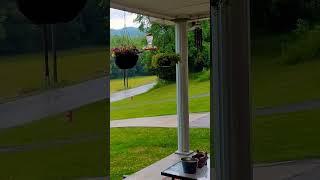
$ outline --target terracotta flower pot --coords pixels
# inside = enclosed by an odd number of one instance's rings
[[[115,57],[115,64],[121,69],[130,69],[134,67],[136,65],[139,58],[138,54],[132,53],[128,53],[124,54],[119,54],[116,56]]]
[[[18,9],[19,9],[22,14],[35,24],[48,24],[65,23],[70,21],[74,19],[81,11],[85,6],[87,1],[87,0],[46,0],[38,1],[40,0],[17,0]]]

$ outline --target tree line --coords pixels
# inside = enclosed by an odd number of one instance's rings
[[[109,26],[108,21],[109,15],[105,13],[104,9],[100,4],[102,0],[88,0],[86,6],[79,16],[71,22],[62,24],[56,24],[56,42],[57,49],[78,48],[78,47],[87,46],[108,45],[109,41]],[[33,24],[20,13],[15,0],[5,0],[1,2],[0,11],[0,55],[36,52],[41,51],[43,45],[42,42],[42,26]]]

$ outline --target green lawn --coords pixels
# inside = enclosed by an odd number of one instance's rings
[[[312,158],[320,158],[320,145],[318,141],[320,134],[318,127],[320,127],[320,123],[319,119],[320,109],[305,111],[298,112],[281,114],[277,114],[269,116],[257,117],[255,121],[253,121],[254,144],[253,153],[255,162],[270,162],[279,161],[296,160]]]
[[[258,107],[280,105],[301,102],[308,100],[316,99],[320,99],[320,85],[318,81],[320,78],[320,72],[318,69],[320,66],[320,59],[315,60],[295,65],[280,65],[271,61],[271,62],[263,59],[254,63],[253,82],[253,87],[254,91],[253,96],[255,104]]]
[[[255,162],[268,162],[281,161],[310,158],[320,158],[320,147],[317,143],[320,132],[316,127],[320,126],[320,122],[318,121],[319,109],[315,110],[284,114],[278,114],[270,116],[257,117],[253,124],[254,142],[253,153]],[[40,179],[47,175],[54,179],[54,173],[57,172],[67,177],[78,176],[99,176],[104,173],[100,166],[102,161],[97,154],[105,152],[106,141],[98,138],[84,142],[79,142],[68,145],[49,145],[53,148],[43,148],[23,152],[7,153],[0,153],[1,164],[7,166],[1,167],[6,173],[1,174],[3,177],[10,174],[18,169],[16,176],[29,175],[38,175]],[[116,128],[111,130],[111,171],[112,177],[116,179],[122,175],[132,173],[172,153],[176,150],[176,128]],[[103,101],[91,105],[82,107],[75,111],[75,121],[71,124],[66,122],[62,116],[51,117],[44,120],[35,122],[22,127],[5,130],[0,131],[0,146],[39,143],[46,143],[61,139],[79,139],[90,136],[104,137],[105,127],[105,115],[104,110],[106,106]],[[209,150],[209,129],[191,129],[191,145],[192,149],[198,149]],[[18,168],[13,164],[20,164]],[[37,172],[40,168],[41,172]],[[68,168],[69,165],[73,167]]]
[[[21,152],[0,153],[1,167],[0,179],[7,180],[55,180],[60,179],[62,180],[79,179],[79,177],[88,177],[105,176],[107,163],[106,156],[107,158],[105,139],[102,137],[99,139],[88,142],[84,142],[65,145],[58,145]]]
[[[129,80],[129,88],[132,88],[147,84],[158,81],[156,76],[138,76],[136,77],[130,77]],[[124,79],[112,79],[110,82],[110,89],[111,93],[122,90],[124,89],[123,80]]]
[[[44,59],[42,53],[36,53],[34,54],[30,54],[10,56],[0,56],[0,64],[1,68],[0,75],[0,82],[5,85],[0,87],[0,99],[3,98],[14,97],[18,95],[21,95],[42,89],[45,87],[43,77],[43,63]],[[88,48],[76,49],[65,51],[58,51],[58,78],[62,85],[73,83],[101,76],[104,74],[109,57],[109,53],[105,47],[97,48]],[[51,58],[50,60],[50,66],[52,66]]]
[[[313,158],[320,158],[320,144],[317,143],[320,132],[316,127],[320,126],[319,117],[319,109],[315,110],[292,113],[272,115],[272,116],[257,117],[253,124],[253,157],[255,163],[262,163],[304,159]],[[176,129],[170,128],[116,128],[111,130],[111,179],[120,179],[122,175],[133,173],[169,155],[175,151],[177,147],[176,136]],[[191,149],[195,150],[197,149],[209,151],[209,129],[191,129],[190,132]]]
[[[176,113],[176,88],[175,84],[171,84],[166,86],[151,90],[150,92],[140,95],[136,96],[132,99],[127,99],[117,102],[111,103],[111,118],[112,120],[137,117],[154,116]],[[190,87],[190,96],[195,96],[190,99],[190,106],[191,112],[208,111],[209,103],[208,93],[209,93],[209,82],[200,82],[193,80],[189,83]],[[204,95],[204,97],[201,96]]]
[[[0,174],[0,179],[11,179],[35,180],[50,179],[54,180],[59,179],[71,179],[81,177],[86,177],[105,176],[107,163],[106,138],[107,129],[106,124],[107,114],[106,116],[107,102],[100,102],[79,108],[74,111],[74,121],[71,123],[66,121],[63,114],[54,116],[30,123],[26,125],[10,129],[0,130],[0,148],[4,147],[20,145],[44,145],[40,147],[34,147],[29,150],[25,150],[21,152],[0,152],[0,157],[1,161],[0,165],[2,170]],[[67,140],[71,142],[65,144],[58,143]]]
[[[177,150],[177,133],[175,128],[115,128],[111,130],[111,164],[111,179],[121,179],[122,175],[126,175],[131,174],[173,153]],[[192,149],[198,148],[202,150],[206,150],[209,151],[209,129],[191,129],[190,132],[191,140],[190,144]]]
[[[253,71],[253,99],[256,107],[264,107],[288,104],[302,102],[307,100],[318,99],[320,98],[320,83],[318,83],[318,79],[320,79],[320,71],[317,70],[320,65],[320,61],[312,61],[292,66],[280,65],[274,62],[269,62],[262,59],[254,63]],[[155,89],[147,93],[137,96],[132,99],[127,99],[117,102],[111,103],[111,119],[113,120],[131,118],[153,116],[172,114],[176,113],[176,84],[171,84],[166,86]],[[205,112],[209,111],[209,92],[210,86],[209,81],[199,81],[192,79],[189,84],[190,108],[190,112]]]
[[[1,169],[0,179],[7,179],[14,174],[13,179],[69,179],[73,177],[103,176],[105,171],[105,153],[106,141],[104,137],[107,127],[105,126],[107,103],[103,101],[88,105],[74,110],[74,123],[67,123],[63,114],[50,117],[19,127],[4,130],[0,130],[0,146],[8,146],[26,144],[40,144],[52,142],[57,140],[74,139],[78,140],[87,137],[97,137],[96,139],[64,145],[49,145],[40,149],[36,149],[20,152],[0,153]],[[319,116],[319,109],[315,110],[258,117],[253,121],[253,156],[255,162],[270,162],[312,158],[320,158],[320,147],[317,143],[320,132],[316,127],[320,127]],[[320,98],[320,85],[317,81],[320,77],[320,72],[316,69],[320,66],[320,61],[312,61],[292,66],[278,64],[276,55],[263,54],[263,57],[256,54],[253,58],[253,88],[254,102],[257,107],[285,104]],[[176,151],[176,129],[172,128],[113,128],[111,132],[111,179],[120,179],[122,175],[132,173]],[[111,108],[111,119],[115,119],[172,114],[176,113],[176,98],[175,83],[154,89],[149,92],[130,99],[112,103]],[[190,82],[190,112],[209,111],[209,80],[200,81],[193,77]],[[209,150],[209,129],[190,129],[191,149]],[[154,81],[154,76],[130,81],[132,86]],[[70,76],[70,80],[96,74],[88,68],[84,76],[82,73],[75,76],[73,71]],[[113,92],[122,88],[122,80],[113,80],[111,86]],[[32,69],[31,62],[26,71],[21,65],[19,71],[41,74],[41,70],[37,71]],[[8,86],[14,92],[18,84],[23,82],[22,77]],[[7,80],[0,71],[1,76],[5,84]],[[69,66],[73,68],[71,60]],[[86,62],[82,68],[86,69]],[[0,90],[1,94],[7,90]],[[11,64],[10,60],[5,62]],[[8,74],[8,69],[4,75]]]
[[[64,114],[61,114],[54,116],[46,118],[21,126],[13,128],[8,129],[0,130],[0,146],[13,145],[25,144],[38,143],[42,143],[58,139],[64,139],[91,136],[98,135],[106,131],[105,122],[107,118],[107,114],[105,112],[107,108],[107,102],[99,102],[86,106],[84,106],[73,111],[73,122],[69,123],[66,119]]]

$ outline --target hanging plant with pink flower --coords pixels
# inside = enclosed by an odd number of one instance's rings
[[[130,69],[134,67],[136,65],[139,58],[139,55],[140,51],[134,46],[124,46],[120,47],[112,48],[112,55],[115,59],[115,64],[121,69]]]

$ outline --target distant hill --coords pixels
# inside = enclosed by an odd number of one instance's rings
[[[144,36],[146,34],[142,32],[137,28],[133,27],[126,27],[128,28],[118,29],[120,30],[114,29],[110,29],[110,35],[112,36],[118,35],[120,36],[121,34],[122,36],[125,31],[132,37]]]

